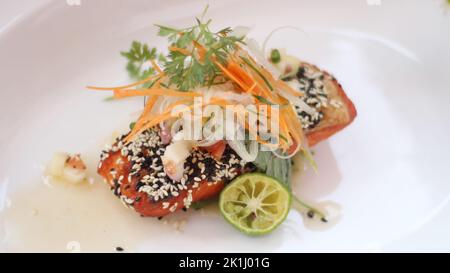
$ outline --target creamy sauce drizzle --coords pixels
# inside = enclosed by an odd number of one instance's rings
[[[164,236],[171,237],[175,234],[181,233],[193,221],[202,218],[219,221],[221,217],[217,204],[209,204],[203,208],[186,212],[179,212],[159,220],[155,218],[143,218],[131,210],[124,207],[110,191],[109,188],[95,172],[100,148],[96,148],[87,153],[81,155],[88,168],[89,181],[79,185],[75,185],[43,176],[39,181],[31,181],[29,188],[8,193],[7,203],[0,206],[0,250],[8,251],[27,252],[114,252],[118,247],[123,248],[125,252],[134,252],[138,251],[147,250],[154,236]],[[332,202],[317,203],[317,208],[328,212],[332,211],[337,217],[330,217],[328,223],[322,223],[319,218],[311,219],[307,216],[307,211],[301,211],[304,227],[313,230],[324,230],[332,227],[340,220],[339,205]],[[153,246],[154,251],[158,251],[158,246]],[[228,224],[223,220],[223,226]]]

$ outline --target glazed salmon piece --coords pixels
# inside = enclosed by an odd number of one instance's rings
[[[237,156],[231,148],[225,147],[219,160],[204,150],[193,150],[191,155],[185,163],[185,174],[181,181],[173,181],[164,173],[161,158],[167,145],[163,145],[156,129],[145,132],[134,141],[126,145],[122,141],[120,137],[111,149],[103,151],[98,168],[98,172],[110,186],[112,191],[123,203],[143,216],[161,217],[184,208],[188,208],[194,202],[214,197],[218,195],[225,185],[235,177],[249,169],[248,165]],[[217,149],[222,149],[220,144]]]

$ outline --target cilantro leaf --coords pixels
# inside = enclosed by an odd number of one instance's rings
[[[141,80],[146,78],[155,73],[155,70],[151,67],[145,68],[143,65],[153,59],[155,59],[158,57],[156,48],[149,48],[148,44],[143,44],[137,41],[133,41],[130,50],[121,52],[121,55],[126,58],[128,62],[126,66],[127,72],[128,70],[129,77],[135,80]]]
[[[222,73],[212,60],[213,55],[220,63],[226,63],[227,57],[229,52],[235,49],[238,43],[243,43],[244,37],[239,38],[226,36],[231,30],[229,27],[218,32],[212,32],[209,27],[211,20],[204,22],[200,19],[196,18],[196,25],[183,29],[177,29],[160,25],[156,25],[159,29],[159,36],[168,37],[173,46],[187,50],[191,53],[186,55],[177,51],[171,51],[164,61],[164,70],[169,79],[169,84],[174,85],[180,90],[184,91],[201,86],[209,86],[213,84],[217,76]],[[198,48],[195,44],[200,45],[204,50],[202,58]]]

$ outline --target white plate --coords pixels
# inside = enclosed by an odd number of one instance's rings
[[[81,1],[81,5],[69,5],[64,1],[52,1],[23,16],[0,32],[0,127],[0,251],[113,251],[119,245],[127,251],[333,251],[400,249],[408,243],[390,247],[393,242],[408,242],[408,236],[422,227],[447,203],[450,192],[448,169],[450,149],[446,143],[450,130],[449,90],[450,46],[450,16],[446,15],[444,1],[369,0],[337,1],[212,1],[209,13],[217,29],[225,26],[246,25],[254,28],[250,35],[261,41],[274,28],[287,25],[301,27],[305,33],[289,30],[279,31],[270,42],[271,46],[285,47],[292,53],[334,73],[358,108],[358,116],[351,126],[314,149],[320,172],[317,176],[310,172],[303,178],[294,180],[297,194],[311,202],[331,202],[340,206],[340,220],[323,231],[311,230],[298,212],[293,209],[284,224],[271,235],[257,238],[245,237],[224,222],[216,211],[181,213],[162,221],[140,217],[123,207],[96,175],[94,184],[79,187],[47,184],[42,179],[42,169],[55,151],[82,152],[93,171],[101,145],[112,133],[130,120],[130,115],[142,106],[141,100],[103,103],[104,94],[85,91],[86,84],[114,85],[127,82],[123,59],[117,53],[127,48],[134,38],[159,46],[164,45],[162,39],[155,37],[155,29],[152,24],[189,25],[205,6],[205,1],[125,1],[117,0]],[[173,226],[182,223],[179,231]]]

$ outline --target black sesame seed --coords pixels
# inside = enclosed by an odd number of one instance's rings
[[[256,165],[255,165],[252,163],[246,163],[244,167],[244,172],[253,172],[257,171],[257,169]]]
[[[120,195],[119,192],[120,188],[120,184],[119,184],[117,179],[113,179],[114,187],[114,195],[118,196]]]
[[[241,159],[231,148],[227,146],[220,161],[216,161],[210,154],[202,150],[194,150],[185,163],[185,171],[183,184],[172,180],[163,172],[161,156],[164,153],[167,146],[162,144],[158,134],[157,130],[151,129],[146,131],[134,141],[124,145],[128,152],[129,160],[132,166],[136,165],[129,174],[128,178],[134,177],[136,180],[131,181],[123,180],[125,190],[132,186],[137,191],[146,192],[145,200],[151,203],[157,203],[164,200],[168,200],[179,194],[171,195],[180,190],[185,190],[189,185],[200,182],[194,180],[195,177],[213,183],[220,181],[227,183],[240,173],[255,171],[256,167],[250,163],[246,165],[241,164]],[[121,196],[120,189],[120,185],[118,180],[114,180],[114,187],[111,188],[117,196]],[[130,205],[133,206],[135,203],[143,201],[141,197],[136,197]],[[167,191],[168,194],[164,196],[153,194],[158,191]],[[185,207],[183,210],[188,211]]]
[[[121,252],[125,251],[124,250],[122,247],[116,247],[116,251]]]
[[[326,77],[322,74],[316,78],[309,76],[307,72],[309,68],[305,66],[300,66],[296,74],[294,79],[292,76],[282,79],[286,81],[290,81],[296,79],[301,84],[300,91],[304,91],[306,95],[303,99],[306,104],[317,111],[317,115],[312,115],[308,113],[301,111],[299,106],[295,106],[297,114],[300,118],[302,122],[303,129],[312,129],[316,127],[324,117],[323,112],[319,111],[322,107],[322,103],[319,97],[328,100],[328,96],[325,88],[322,82]],[[320,81],[317,83],[316,81]]]
[[[310,210],[307,212],[307,216],[310,218],[314,218],[315,214],[314,211]]]
[[[140,188],[145,185],[145,184],[141,182],[137,182],[139,183],[136,183],[135,190],[138,191],[139,191]]]

